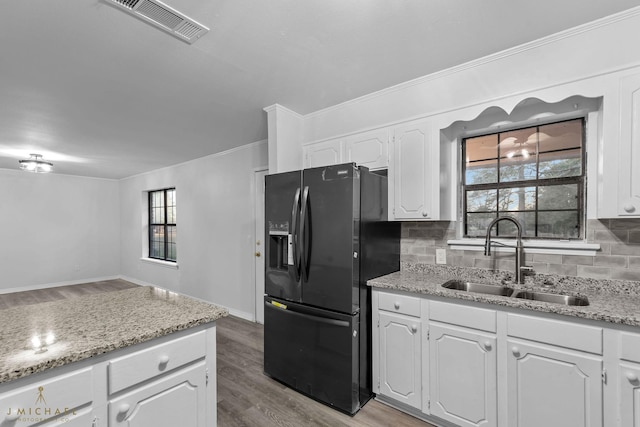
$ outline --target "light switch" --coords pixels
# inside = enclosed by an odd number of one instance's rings
[[[446,249],[436,249],[436,264],[446,264]]]

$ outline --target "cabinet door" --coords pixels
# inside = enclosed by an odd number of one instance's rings
[[[620,364],[620,376],[619,380],[620,388],[620,403],[619,407],[620,413],[620,427],[636,427],[640,426],[640,365],[636,364]]]
[[[430,413],[459,426],[497,426],[497,363],[496,340],[495,335],[479,333],[474,330],[429,322],[429,327]]]
[[[519,340],[507,340],[507,354],[508,426],[513,427],[597,427],[603,425],[602,401],[602,360],[598,357],[579,352]]]
[[[310,168],[338,164],[343,163],[342,140],[337,139],[306,145],[303,147],[304,163],[304,168]]]
[[[206,370],[204,362],[199,362],[191,367],[178,371],[159,380],[135,389],[119,398],[109,402],[109,426],[146,427],[152,426],[157,427],[203,427],[207,425],[205,420]],[[210,421],[209,425],[215,425],[215,421]]]
[[[427,121],[418,121],[399,126],[394,129],[393,152],[389,173],[390,189],[393,199],[392,211],[394,219],[434,220],[439,218],[439,149],[431,128]]]
[[[389,129],[385,128],[366,132],[350,136],[345,139],[345,162],[355,162],[356,164],[365,166],[371,169],[379,169],[388,167]]]
[[[380,328],[380,393],[401,402],[419,409],[421,408],[421,384],[422,380],[421,361],[420,318],[416,318],[389,312],[379,311]]]
[[[632,75],[623,77],[620,82],[620,113],[619,122],[620,130],[619,169],[619,201],[618,212],[620,216],[640,215],[640,72]]]

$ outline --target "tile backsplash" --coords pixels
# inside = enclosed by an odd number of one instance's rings
[[[614,279],[640,281],[640,219],[613,219],[609,220],[588,220],[586,229],[587,243],[600,243],[600,249],[595,256],[548,254],[528,254],[525,248],[525,264],[532,266],[537,273],[552,274],[567,276],[587,277],[597,279]],[[406,222],[402,223],[401,262],[424,264],[436,264],[436,249],[442,248],[446,250],[447,265],[465,267],[475,267],[496,270],[513,271],[515,260],[512,252],[495,252],[492,257],[485,257],[482,251],[454,250],[447,245],[447,240],[456,239],[457,222],[441,221],[437,222]]]

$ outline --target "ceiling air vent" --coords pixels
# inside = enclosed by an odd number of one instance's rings
[[[143,20],[156,26],[180,39],[185,41],[191,44],[208,32],[208,28],[189,18],[172,8],[157,0],[104,0],[117,6],[121,9]]]

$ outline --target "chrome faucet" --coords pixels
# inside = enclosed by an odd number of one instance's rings
[[[533,271],[532,267],[522,266],[524,255],[522,240],[522,226],[516,218],[509,216],[503,216],[495,219],[488,225],[485,243],[484,256],[491,256],[491,231],[494,225],[503,220],[512,222],[517,227],[517,239],[515,251],[515,278],[517,284],[524,284],[524,271],[530,272]]]

